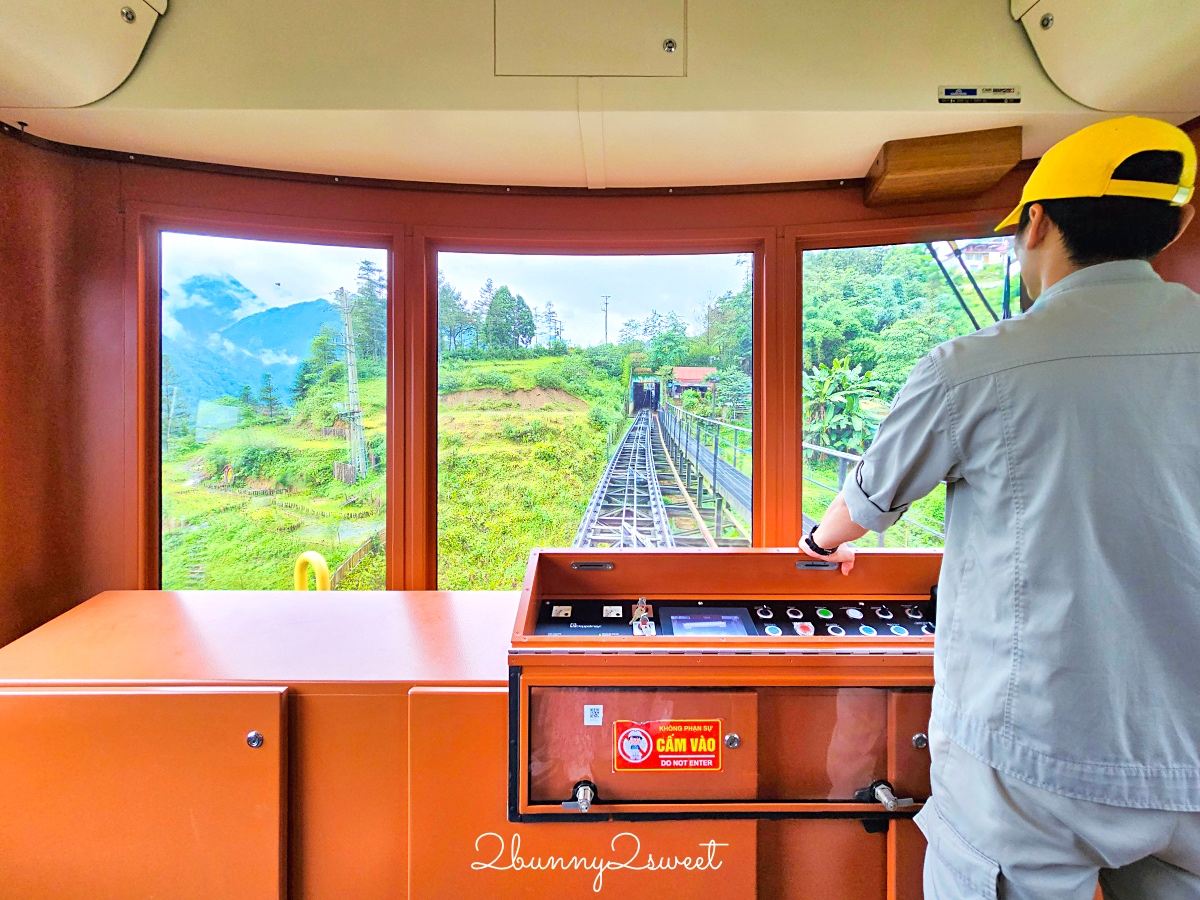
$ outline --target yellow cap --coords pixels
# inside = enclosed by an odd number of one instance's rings
[[[1046,200],[1087,197],[1123,196],[1165,200],[1176,206],[1186,204],[1193,194],[1197,164],[1196,148],[1184,131],[1163,121],[1147,117],[1127,116],[1093,124],[1061,140],[1045,153],[1025,184],[1020,203],[997,227],[997,231],[1018,223],[1022,209],[1028,203]],[[1179,184],[1113,179],[1113,173],[1126,159],[1137,153],[1151,150],[1176,151],[1182,154],[1184,163]]]

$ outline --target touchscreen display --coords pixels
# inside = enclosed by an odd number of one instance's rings
[[[736,608],[689,609],[679,608],[661,608],[659,619],[664,626],[663,633],[677,636],[702,638],[723,637],[744,637],[755,633],[745,610]]]

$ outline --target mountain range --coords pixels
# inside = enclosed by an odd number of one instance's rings
[[[238,395],[245,384],[258,396],[264,374],[271,374],[279,399],[288,404],[291,400],[291,388],[302,361],[307,358],[312,340],[324,324],[339,329],[340,317],[336,306],[322,298],[267,309],[238,318],[238,313],[257,296],[230,274],[196,274],[180,284],[186,303],[175,303],[164,293],[164,318],[173,320],[163,328],[162,353],[172,366],[180,394],[174,399],[194,414],[199,401]]]

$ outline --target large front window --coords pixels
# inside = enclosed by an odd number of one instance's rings
[[[442,252],[438,254],[438,587],[445,589],[508,589],[519,587],[531,547],[747,546],[751,542],[753,457],[752,431],[753,257],[735,254],[671,256],[544,256]]]
[[[892,402],[918,360],[942,341],[975,331],[1018,311],[1019,277],[1011,257],[1011,237],[992,237],[983,239],[804,251],[803,258],[803,486],[805,531],[818,521],[873,439]],[[916,502],[896,525],[872,539],[880,546],[940,547],[944,542],[945,488],[941,486],[927,497]]]
[[[165,589],[262,589],[291,587],[294,561],[303,551],[316,550],[327,559],[338,589],[383,589],[386,456],[387,251],[379,249],[274,242],[168,232],[161,235],[161,583]]]

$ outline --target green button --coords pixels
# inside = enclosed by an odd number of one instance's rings
[[[826,608],[818,608],[816,612],[819,617],[825,619],[829,619],[833,618],[833,612]]]

